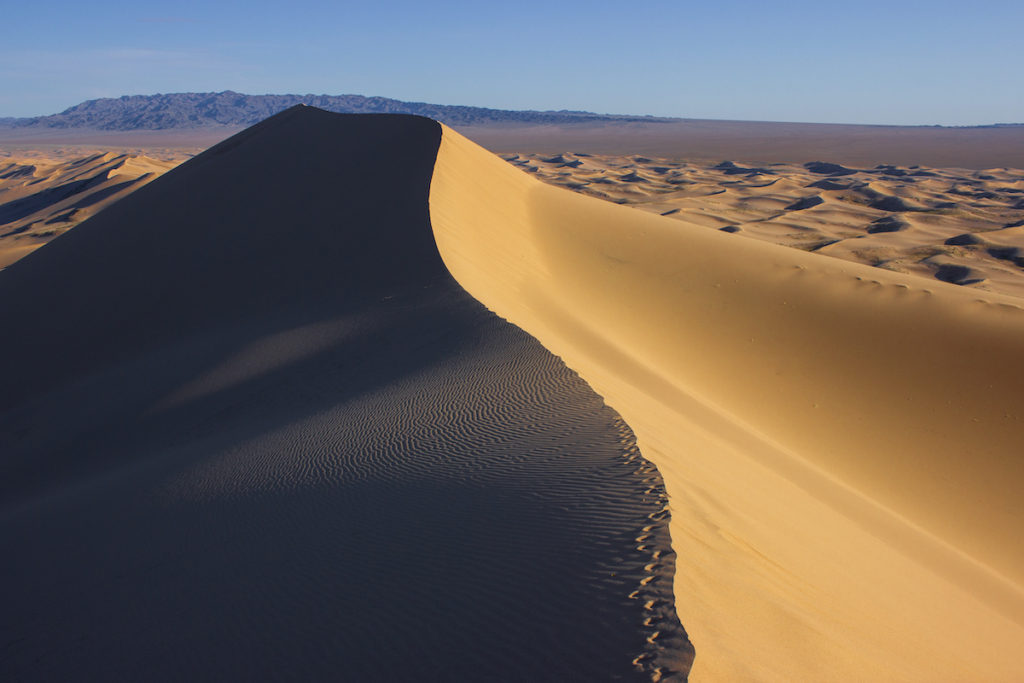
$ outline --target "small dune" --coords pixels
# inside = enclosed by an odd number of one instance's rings
[[[963,265],[945,263],[938,264],[935,273],[935,277],[941,281],[959,285],[965,285],[980,282],[982,278],[977,277],[977,273],[972,269]]]
[[[835,176],[846,176],[855,174],[856,171],[838,164],[818,161],[804,163],[804,167],[811,173],[822,175]]]
[[[869,204],[870,207],[884,211],[893,212],[900,212],[917,211],[922,209],[922,207],[901,197],[895,196],[880,196]]]
[[[799,211],[818,206],[824,203],[824,199],[817,195],[810,196],[801,198],[784,208],[788,211]]]
[[[850,188],[850,185],[835,182],[831,180],[825,179],[810,183],[807,187],[811,187],[826,190],[846,190]]]
[[[963,233],[945,240],[944,244],[955,246],[967,246],[980,244],[984,242],[979,236],[973,233]]]
[[[885,216],[872,222],[866,231],[870,234],[887,233],[905,230],[909,227],[908,223],[893,216]]]

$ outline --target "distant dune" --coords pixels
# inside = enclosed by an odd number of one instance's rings
[[[159,176],[187,157],[183,153],[165,154],[158,158],[138,154],[96,153],[78,156],[59,149],[48,153],[30,152],[0,157],[0,268],[5,267]]]
[[[18,333],[0,336],[0,550],[10,561],[0,633],[11,646],[0,667],[7,678],[255,678],[277,671],[296,678],[498,680],[749,680],[1024,680],[1024,547],[1021,542],[1024,422],[1024,310],[1020,298],[970,286],[940,264],[927,278],[768,243],[773,230],[843,236],[835,243],[892,239],[966,250],[1013,246],[986,236],[1012,209],[1015,173],[862,167],[848,158],[823,154],[806,165],[759,169],[744,161],[672,165],[659,159],[520,154],[517,169],[449,127],[411,116],[337,116],[306,107],[292,109],[213,147],[0,272],[0,320]],[[946,235],[945,210],[968,210],[982,236]],[[946,182],[968,191],[958,209],[936,207]]]

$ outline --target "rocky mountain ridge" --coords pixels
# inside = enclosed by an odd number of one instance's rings
[[[303,104],[338,113],[396,113],[422,115],[450,125],[464,125],[493,123],[558,124],[609,121],[668,121],[675,120],[645,116],[604,115],[581,111],[516,111],[467,106],[442,105],[357,95],[252,95],[225,91],[217,93],[181,93],[125,96],[90,100],[74,106],[58,114],[29,118],[0,118],[0,126],[43,128],[84,128],[115,131],[157,130],[221,126],[248,126],[295,105]]]

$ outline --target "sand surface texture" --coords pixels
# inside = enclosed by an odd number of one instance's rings
[[[185,159],[187,155],[180,152],[152,152],[148,155],[107,152],[86,153],[79,149],[56,148],[44,150],[0,151],[0,268],[5,267],[159,176]]]
[[[702,226],[904,273],[912,273],[974,288],[1024,297],[1024,170],[1002,168],[985,170],[884,166],[867,169],[852,168],[829,162],[758,165],[728,161],[705,163],[635,156],[507,154],[502,157],[544,181],[586,194]]]
[[[301,108],[277,115],[191,160],[0,273],[0,317],[7,331],[0,339],[0,555],[3,559],[0,680],[131,680],[640,680],[680,678],[691,654],[674,613],[665,493],[658,473],[639,456],[631,430],[583,381],[527,334],[489,312],[454,282],[438,255],[428,217],[428,188],[442,129],[430,120],[401,116],[345,116]]]
[[[431,218],[443,259],[457,280],[488,307],[530,332],[581,374],[634,429],[641,450],[663,473],[670,501],[672,542],[678,555],[674,583],[677,611],[696,648],[692,680],[907,680],[1024,680],[1024,546],[1021,542],[1024,471],[1024,311],[1019,298],[813,254],[614,204],[543,183],[445,128],[431,187]],[[868,218],[890,212],[856,205],[846,210]],[[879,179],[877,192],[896,196],[896,180]],[[1009,172],[993,181],[1020,188]],[[825,199],[842,213],[842,200]],[[628,171],[656,177],[657,170]]]

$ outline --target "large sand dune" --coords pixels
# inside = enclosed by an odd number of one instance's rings
[[[297,108],[257,125],[177,168],[0,273],[0,378],[0,555],[3,559],[0,680],[641,680],[685,674],[691,654],[673,608],[665,494],[659,475],[638,454],[630,429],[578,377],[528,335],[490,313],[454,282],[439,257],[428,220],[428,188],[442,129],[431,120],[402,116],[344,116]]]
[[[458,281],[487,306],[527,330],[581,373],[635,429],[641,450],[664,474],[671,502],[673,543],[679,555],[675,584],[678,611],[697,648],[693,677],[705,680],[1018,680],[1024,677],[1024,610],[1024,547],[1021,542],[1024,423],[1024,311],[1019,300],[750,240],[564,191],[517,171],[451,130],[445,129],[431,188],[431,216],[443,258]]]
[[[693,680],[1018,680],[1024,678],[1024,546],[1021,542],[1024,422],[1024,313],[1018,298],[741,238],[677,216],[638,211],[542,183],[445,127],[410,117],[343,117],[306,109],[287,112],[218,145],[0,273],[0,318],[20,333],[2,337],[0,552],[16,560],[4,590],[6,670],[26,678],[65,678],[71,670],[109,677],[253,677],[270,671],[309,677],[576,680],[680,673],[690,655],[670,601],[696,646]],[[668,550],[660,479],[637,455],[631,434],[665,479],[675,554]],[[480,303],[528,333],[579,373],[624,421],[533,339],[485,310]],[[698,210],[678,196],[679,214]]]

